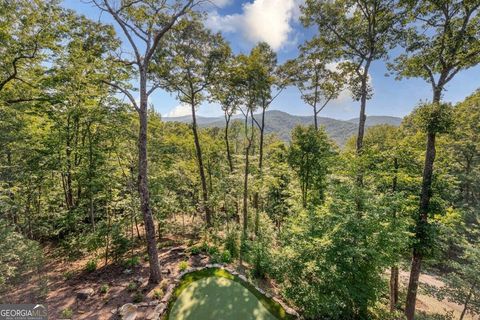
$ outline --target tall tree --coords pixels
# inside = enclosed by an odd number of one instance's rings
[[[210,206],[208,202],[208,190],[201,145],[199,138],[196,116],[196,110],[206,98],[206,92],[216,77],[221,74],[222,66],[230,53],[230,49],[219,33],[213,34],[203,26],[202,22],[194,18],[193,20],[183,19],[174,29],[171,33],[160,42],[162,49],[158,51],[155,57],[158,61],[156,65],[160,86],[168,91],[175,92],[182,103],[190,105],[192,117],[192,128],[198,166],[202,188],[202,206],[205,211],[205,218],[207,226],[211,226],[212,220]]]
[[[296,126],[292,132],[292,143],[288,155],[288,162],[299,178],[301,189],[303,207],[306,208],[308,204],[317,205],[322,203],[324,199],[324,195],[326,187],[326,177],[330,170],[330,166],[333,154],[333,149],[325,131],[323,129],[317,130],[312,126],[306,127]]]
[[[329,66],[327,62],[328,56],[318,48],[309,44],[306,44],[300,47],[301,52],[298,58],[288,61],[284,67],[291,81],[300,91],[302,100],[313,109],[314,122],[315,130],[319,129],[317,116],[332,100],[337,98],[344,86],[344,76],[331,65]]]
[[[238,89],[237,83],[238,77],[235,73],[236,71],[236,59],[232,57],[229,57],[212,84],[210,88],[211,100],[219,103],[224,114],[225,121],[224,138],[226,150],[227,158],[229,165],[230,173],[234,172],[234,166],[231,149],[229,135],[230,124],[233,116],[238,110],[241,98],[241,94]]]
[[[369,87],[369,73],[372,62],[386,58],[389,50],[397,45],[399,39],[397,31],[399,31],[402,17],[396,10],[397,0],[343,0],[337,1],[315,0],[307,0],[302,8],[303,15],[302,20],[305,26],[317,25],[319,33],[311,43],[324,48],[341,63],[341,67],[351,72],[351,79],[353,86],[352,91],[356,100],[360,100],[360,108],[358,132],[356,145],[358,154],[362,151],[366,117],[365,113],[367,100],[371,97],[371,91]],[[362,176],[360,172],[357,183],[362,184]]]
[[[155,228],[151,208],[148,181],[147,144],[148,109],[148,98],[158,86],[148,87],[149,73],[152,60],[161,40],[175,24],[179,18],[191,10],[198,2],[194,0],[176,0],[172,2],[149,0],[127,0],[123,1],[105,0],[92,0],[95,5],[102,11],[110,14],[123,32],[129,45],[133,51],[133,60],[120,55],[117,60],[122,64],[134,68],[138,77],[139,102],[136,101],[130,85],[120,83],[110,79],[104,80],[114,88],[127,96],[132,105],[138,113],[140,125],[138,139],[138,189],[145,228],[150,268],[149,282],[154,283],[160,283],[161,277],[155,234]]]
[[[14,82],[26,84],[31,86],[35,85],[31,78],[32,72],[35,68],[43,59],[48,50],[54,49],[57,40],[56,33],[59,33],[59,18],[62,12],[56,1],[45,1],[35,0],[31,1],[23,0],[16,0],[14,1],[3,1],[0,5],[0,38],[2,45],[0,48],[0,54],[2,58],[0,62],[0,92],[10,83]]]
[[[251,56],[241,55],[238,57],[239,63],[237,70],[238,78],[238,86],[241,93],[242,91],[242,105],[239,109],[244,116],[244,124],[243,128],[244,132],[244,146],[245,150],[243,194],[243,240],[246,240],[248,229],[248,181],[251,149],[254,143],[255,125],[253,114],[256,109],[257,109],[260,97],[259,81],[258,80],[262,78],[261,68],[258,67],[257,62]]]
[[[436,153],[435,146],[436,134],[444,131],[443,125],[437,121],[445,108],[440,102],[446,84],[450,81],[462,70],[470,68],[480,63],[480,36],[479,15],[480,1],[456,1],[447,0],[443,1],[405,1],[404,6],[411,15],[413,26],[405,42],[406,52],[397,58],[394,68],[398,73],[398,78],[409,77],[421,77],[431,85],[433,93],[432,100],[433,106],[426,105],[426,113],[437,111],[438,115],[432,115],[436,119],[429,119],[433,122],[426,127],[427,141],[421,194],[417,220],[416,237],[419,245],[413,249],[411,270],[407,297],[405,314],[409,320],[414,318],[416,298],[418,283],[424,252],[421,247],[424,238],[430,210],[430,200],[432,196],[432,185],[433,167]]]

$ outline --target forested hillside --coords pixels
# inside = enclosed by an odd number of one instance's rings
[[[297,57],[280,60],[279,48],[260,41],[246,51],[234,50],[223,34],[208,29],[205,1],[95,0],[87,3],[99,19],[89,18],[55,0],[0,0],[0,303],[46,304],[50,319],[321,319],[344,320],[480,319],[480,90],[474,91],[457,103],[447,102],[444,92],[462,85],[451,81],[480,63],[480,0],[392,1],[379,0],[339,1],[306,0],[297,6],[300,23],[313,37],[299,45]],[[429,93],[414,105],[405,105],[405,118],[366,116],[376,93],[370,67],[384,63],[400,83],[413,77],[428,84]],[[358,118],[342,121],[322,117],[322,111],[342,92],[349,92],[357,107]],[[169,94],[188,107],[191,115],[180,119],[162,118],[151,96],[159,92]],[[271,110],[287,88],[297,90],[312,116],[301,117]],[[199,107],[212,103],[225,114],[219,119],[198,117]]]
[[[300,125],[308,126],[314,123],[312,116],[299,116],[293,115],[277,110],[268,110],[265,114],[265,134],[274,134],[288,143],[291,139],[291,133],[294,127]],[[343,121],[324,117],[318,117],[318,123],[323,126],[329,136],[334,142],[340,146],[344,146],[347,140],[358,131],[358,119],[352,119],[347,121]],[[389,124],[395,126],[400,126],[401,119],[396,117],[378,116],[368,116],[366,122],[366,127],[382,124]],[[197,117],[197,122],[200,127],[212,127],[225,128],[225,120],[220,117]],[[183,116],[181,117],[163,117],[162,120],[169,122],[192,123],[192,116]],[[232,121],[241,121],[241,115],[232,116]],[[263,115],[257,113],[255,117],[261,120]]]

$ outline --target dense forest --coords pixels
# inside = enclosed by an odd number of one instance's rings
[[[456,75],[480,63],[480,1],[476,0],[339,0],[335,1],[305,0],[301,6],[301,23],[317,31],[311,40],[300,45],[298,58],[279,63],[274,49],[261,41],[249,53],[235,53],[220,33],[214,33],[205,26],[204,1],[94,0],[90,3],[102,14],[111,18],[112,24],[91,20],[53,0],[0,0],[0,303],[47,303],[52,319],[113,319],[120,304],[162,300],[173,275],[203,261],[233,266],[251,282],[285,302],[306,319],[480,319],[480,90],[454,104],[444,101],[445,88]],[[431,91],[398,126],[384,124],[365,126],[369,100],[376,94],[369,78],[369,69],[375,61],[384,61],[396,79],[421,78],[431,86]],[[288,86],[298,88],[305,103],[311,107],[311,123],[294,127],[287,140],[265,129],[269,108]],[[342,145],[335,142],[318,120],[324,109],[346,89],[357,103],[359,115],[355,133]],[[156,89],[170,92],[191,109],[191,123],[164,121],[148,98]],[[203,103],[217,103],[225,114],[222,126],[199,126],[195,112]],[[101,308],[82,311],[81,305],[67,300],[79,294],[65,289],[85,283],[95,290],[80,299],[101,301]],[[418,304],[419,296],[455,304],[459,310],[426,309]],[[121,303],[115,300],[114,282],[127,279]],[[422,283],[421,276],[429,274],[443,283],[439,286]],[[100,309],[115,310],[106,317]]]

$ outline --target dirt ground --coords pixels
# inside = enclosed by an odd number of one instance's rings
[[[158,250],[163,279],[161,284],[153,287],[148,285],[148,262],[142,261],[136,266],[129,269],[121,265],[108,264],[104,265],[100,260],[98,269],[89,273],[84,270],[88,257],[74,262],[68,262],[61,258],[46,257],[48,262],[44,269],[44,277],[47,281],[48,292],[45,301],[39,301],[35,294],[35,281],[30,281],[17,285],[14,290],[7,292],[0,300],[9,303],[33,303],[46,302],[49,312],[49,319],[62,319],[62,311],[69,308],[73,313],[72,319],[96,319],[100,320],[113,319],[120,319],[116,310],[124,304],[133,302],[135,295],[144,297],[142,301],[145,306],[138,309],[138,319],[148,319],[152,317],[157,299],[154,296],[154,289],[164,288],[179,273],[178,262],[188,260],[191,267],[197,267],[209,263],[209,257],[202,255],[193,255],[189,257],[185,254],[186,246],[175,244]],[[100,287],[108,285],[108,293],[102,293]],[[136,283],[138,289],[132,290],[131,283]],[[87,297],[80,295],[82,291],[87,292]]]
[[[454,317],[458,319],[463,309],[463,306],[447,300],[440,301],[430,296],[421,293],[421,289],[417,297],[416,310],[424,311],[429,314],[435,314],[433,313],[444,314],[453,311]],[[424,274],[420,274],[420,284],[426,284],[438,287],[442,287],[444,284],[441,280],[436,277],[432,275]],[[409,275],[408,271],[400,271],[400,281],[404,288],[408,285]],[[466,320],[480,320],[480,317],[468,314],[463,318]]]
[[[154,287],[148,285],[148,262],[140,258],[140,263],[134,267],[128,269],[124,266],[110,263],[105,265],[103,261],[98,260],[97,270],[87,273],[84,268],[91,257],[85,257],[76,261],[69,261],[64,257],[57,257],[58,251],[46,247],[45,259],[47,262],[40,274],[30,275],[0,298],[0,303],[47,303],[50,319],[57,320],[63,319],[62,313],[65,309],[73,311],[72,319],[94,319],[98,320],[119,319],[118,308],[127,303],[132,303],[135,297],[142,296],[142,306],[138,310],[138,319],[148,319],[153,316],[153,312],[158,301],[154,295],[155,289],[164,289],[179,273],[178,266],[179,262],[188,260],[190,267],[198,267],[209,263],[209,257],[205,255],[190,255],[186,253],[188,238],[175,236],[169,236],[158,242],[169,245],[158,250],[163,279],[161,284]],[[417,302],[417,309],[429,313],[437,313],[444,314],[450,311],[454,311],[454,316],[458,319],[463,307],[447,300],[439,301],[429,296],[420,293]],[[421,283],[438,286],[444,285],[439,279],[432,275],[422,274],[420,278]],[[255,283],[263,289],[272,292],[278,292],[278,288],[272,280],[262,280]],[[407,271],[400,271],[401,286],[406,287],[409,275]],[[43,300],[38,298],[38,286],[39,280],[43,280],[44,296]],[[139,248],[132,254],[142,258],[145,252],[144,248]],[[480,318],[467,315],[465,320],[480,320]],[[108,292],[102,293],[101,287],[108,286]],[[132,283],[136,284],[137,290],[131,290]],[[82,297],[82,290],[88,293]]]

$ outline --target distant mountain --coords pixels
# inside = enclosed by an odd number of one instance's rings
[[[282,140],[289,141],[291,137],[291,130],[297,125],[308,125],[313,124],[313,116],[299,116],[276,110],[270,110],[266,112],[265,133],[276,133]],[[344,121],[325,117],[318,117],[318,124],[324,127],[330,137],[340,146],[344,146],[349,137],[356,134],[358,129],[358,118]],[[388,124],[396,126],[400,125],[402,119],[397,117],[385,116],[367,116],[366,127],[382,124]],[[200,127],[225,127],[225,121],[223,117],[197,117],[197,122]],[[191,115],[179,117],[164,117],[163,121],[172,121],[186,123],[191,123]],[[244,116],[238,115],[233,118],[237,121]],[[256,114],[255,118],[261,121],[261,114]]]

